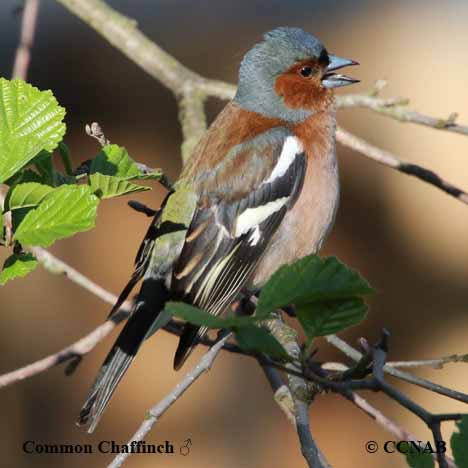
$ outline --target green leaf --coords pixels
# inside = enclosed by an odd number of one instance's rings
[[[167,302],[165,308],[165,310],[169,312],[173,315],[183,319],[193,324],[217,329],[221,328],[230,329],[234,327],[241,327],[255,323],[257,319],[250,317],[235,317],[235,316],[223,318],[215,316],[203,310],[183,302]]]
[[[113,176],[128,180],[139,177],[142,174],[133,160],[129,155],[126,149],[117,145],[113,144],[104,146],[101,151],[95,159],[91,161],[90,168],[90,173],[100,173],[106,175]]]
[[[434,468],[434,462],[430,453],[422,452],[415,452],[414,453],[410,452],[405,455],[408,465],[412,468]]]
[[[0,285],[4,285],[8,281],[13,279],[17,277],[23,277],[34,270],[37,266],[38,262],[31,253],[25,253],[23,254],[14,254],[7,258],[3,266],[3,268],[0,274]]]
[[[28,212],[19,225],[14,235],[14,239],[25,245],[49,246],[56,240],[68,237],[76,233],[90,229],[94,226],[99,199],[92,193],[90,187],[86,185],[63,185],[50,192],[42,201],[38,207]]]
[[[129,155],[126,149],[114,144],[104,146],[98,155],[90,164],[90,174],[89,181],[93,191],[101,198],[109,198],[127,194],[150,190],[150,188],[137,185],[129,182],[131,180],[138,180],[160,178],[160,172],[149,173],[145,173],[140,170],[138,166]]]
[[[21,183],[16,185],[11,189],[11,193],[8,198],[8,203],[6,206],[7,209],[12,210],[29,207],[36,207],[45,197],[47,195],[55,189],[53,187],[34,182],[29,182],[27,183]]]
[[[4,182],[22,168],[42,150],[53,151],[64,136],[66,128],[63,119],[65,115],[65,109],[59,106],[51,91],[41,91],[19,79],[9,81],[0,77],[0,183]]]
[[[349,298],[349,299],[301,304],[296,308],[297,317],[309,339],[320,336],[330,335],[361,322],[366,317],[367,306],[361,298]]]
[[[453,433],[450,441],[454,459],[456,464],[460,468],[468,468],[468,415],[463,415],[460,421],[456,422],[456,426],[459,431]]]
[[[289,356],[279,342],[266,330],[255,325],[259,318],[252,317],[239,317],[231,316],[224,318],[217,317],[193,306],[182,302],[168,302],[165,307],[165,311],[173,315],[183,319],[195,325],[204,326],[210,328],[234,330],[237,342],[240,346],[247,351],[253,351],[262,352],[274,358],[289,360]]]
[[[100,198],[110,198],[128,194],[150,190],[150,188],[134,184],[124,179],[112,176],[104,175],[100,173],[95,173],[90,175],[89,182],[90,180],[90,186],[93,192]]]
[[[261,352],[275,359],[290,360],[290,358],[284,348],[268,330],[254,325],[248,325],[236,329],[235,334],[236,340],[241,348],[247,351]]]
[[[311,255],[300,260],[291,265],[285,265],[276,272],[262,289],[257,308],[257,315],[262,316],[271,312],[281,307],[293,304],[298,305],[308,303],[348,298],[354,296],[366,295],[373,292],[368,283],[355,271],[351,269],[334,257],[330,257],[323,259],[315,255]]]

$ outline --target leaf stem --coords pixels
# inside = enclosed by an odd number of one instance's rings
[[[63,142],[63,141],[59,143],[58,148],[61,159],[63,163],[66,175],[71,176],[73,175],[73,169],[71,159],[70,151],[67,145]]]

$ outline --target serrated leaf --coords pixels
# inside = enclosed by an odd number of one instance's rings
[[[235,330],[235,337],[237,342],[241,348],[247,351],[261,352],[275,359],[288,360],[290,359],[286,351],[273,335],[263,328],[253,325],[246,325]]]
[[[435,465],[431,454],[424,452],[415,452],[414,453],[410,452],[405,455],[408,465],[412,468],[434,468]]]
[[[343,299],[332,301],[318,302],[306,304],[302,304],[296,307],[296,311],[297,317],[303,328],[309,340],[315,337],[328,335],[336,333],[344,329],[357,324],[361,322],[366,316],[367,306],[361,298],[352,298],[348,299]]]
[[[3,268],[0,274],[0,285],[4,285],[8,281],[13,279],[17,277],[23,277],[34,270],[37,266],[38,262],[31,253],[19,254],[20,255],[15,254],[8,257],[4,263]]]
[[[468,415],[463,415],[460,421],[456,422],[457,431],[452,434],[450,442],[454,459],[456,464],[460,468],[468,468]]]
[[[0,77],[0,183],[8,179],[35,157],[42,150],[53,151],[64,136],[66,127],[63,121],[65,114],[65,109],[59,106],[51,91],[41,91],[19,79],[9,81]]]
[[[313,254],[290,265],[283,266],[274,274],[263,288],[260,295],[256,315],[263,316],[281,307],[293,304],[298,305],[308,303],[340,299],[369,294],[373,292],[366,280],[361,277],[358,272],[351,269],[334,257],[330,257],[323,259]]]
[[[203,310],[183,302],[167,302],[165,308],[165,310],[169,312],[173,315],[183,319],[193,324],[217,329],[220,328],[230,329],[236,327],[243,327],[255,323],[258,319],[251,317],[238,317],[232,316],[224,318],[217,317]]]
[[[92,193],[90,187],[86,185],[63,185],[55,189],[44,198],[38,207],[29,211],[19,225],[14,235],[14,239],[18,241],[23,245],[33,245],[47,247],[57,240],[68,237],[76,233],[90,229],[94,226],[99,199]]]
[[[5,198],[4,205],[7,209],[9,206],[9,200],[15,186],[25,183],[33,182],[44,185],[48,185],[44,178],[34,171],[30,169],[23,169],[14,176],[4,183],[10,186]]]
[[[104,175],[100,173],[95,173],[90,175],[89,180],[90,186],[93,192],[100,198],[110,198],[128,194],[150,190],[150,188],[131,183],[124,179],[112,176]]]
[[[6,209],[12,210],[29,207],[36,207],[45,197],[47,195],[55,189],[51,186],[29,181],[28,183],[21,183],[16,185],[11,189],[11,193],[7,199],[8,203],[6,205]]]
[[[126,149],[115,144],[103,146],[101,151],[95,159],[91,161],[90,168],[90,173],[100,173],[106,175],[113,176],[128,180],[140,176],[141,172],[134,161],[129,155]]]

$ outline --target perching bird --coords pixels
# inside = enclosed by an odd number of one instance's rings
[[[339,195],[338,169],[335,154],[335,107],[332,89],[359,81],[334,71],[357,63],[331,55],[317,38],[297,28],[281,27],[265,34],[264,39],[247,53],[241,62],[237,93],[218,116],[196,147],[180,177],[153,220],[137,255],[135,272],[112,311],[117,310],[138,281],[144,278],[132,314],[106,359],[81,411],[78,423],[89,425],[89,432],[93,431],[114,391],[144,340],[167,323],[170,317],[163,309],[167,300],[182,300],[216,315],[224,313],[244,289],[251,287],[261,287],[279,267],[319,250],[334,221]],[[207,328],[186,324],[175,355],[174,368],[179,370]]]

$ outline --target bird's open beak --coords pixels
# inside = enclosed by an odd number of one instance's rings
[[[359,82],[360,80],[355,79],[346,75],[333,73],[334,71],[348,66],[359,65],[359,63],[355,61],[338,57],[333,55],[329,55],[330,62],[326,69],[324,74],[322,78],[322,85],[327,88],[335,88],[344,86]]]

